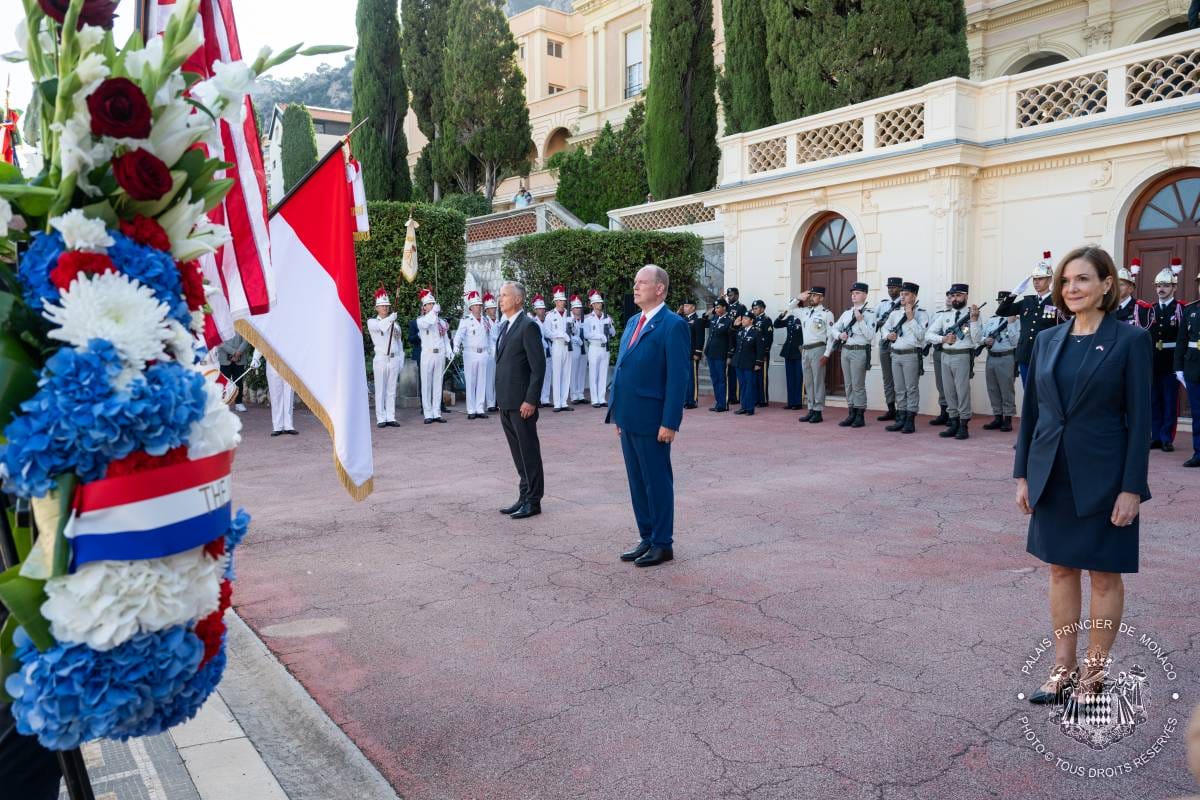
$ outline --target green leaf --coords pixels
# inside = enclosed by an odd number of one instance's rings
[[[82,207],[88,218],[103,220],[110,229],[115,229],[119,227],[120,219],[107,198],[98,202]]]
[[[347,51],[353,49],[349,46],[341,45],[315,45],[298,51],[298,55],[306,57],[338,53]]]
[[[15,337],[7,332],[0,335],[0,429],[6,426],[22,402],[29,399],[37,392],[37,377],[33,360]],[[8,316],[12,315],[17,304],[10,302],[7,311]],[[5,294],[1,296],[13,300],[12,295]]]
[[[8,162],[0,161],[0,183],[24,183],[24,178],[20,170]]]
[[[157,200],[149,201],[132,201],[126,206],[135,213],[148,217],[156,217],[166,209],[176,198],[187,179],[187,174],[181,171],[171,170],[172,186],[170,190]]]
[[[38,85],[38,90],[42,96],[43,100],[49,108],[53,109],[56,104],[58,88],[58,78],[54,77],[40,82]]]
[[[18,524],[18,517],[14,507],[11,503],[5,512],[16,550],[17,560],[23,562],[32,548],[33,540],[31,527],[24,524]]]
[[[182,171],[187,174],[189,184],[194,184],[198,175],[205,166],[207,159],[202,151],[198,149],[190,149],[182,156],[172,169],[178,171]]]
[[[4,685],[7,677],[19,671],[20,664],[15,657],[15,647],[13,641],[14,633],[19,624],[15,617],[9,616],[0,629],[0,701],[11,703],[12,699],[5,690]]]
[[[55,641],[50,632],[49,624],[39,610],[47,598],[44,590],[45,582],[24,577],[19,574],[20,566],[16,565],[0,574],[0,600],[23,628],[38,649],[44,651],[54,646]]]
[[[232,187],[235,182],[231,179],[221,179],[223,180],[214,181],[208,185],[200,197],[205,203],[204,210],[209,211],[219,205],[221,201]]]

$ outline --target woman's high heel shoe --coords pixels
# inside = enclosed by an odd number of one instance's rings
[[[1077,670],[1069,668],[1064,665],[1056,665],[1052,670],[1049,679],[1038,688],[1029,698],[1030,702],[1036,704],[1060,704],[1064,702],[1068,689],[1073,686],[1078,677]]]

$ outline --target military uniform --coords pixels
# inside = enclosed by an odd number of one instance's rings
[[[833,314],[821,304],[800,309],[797,313],[802,323],[803,343],[802,347],[803,378],[809,413],[800,419],[801,422],[818,423],[822,422],[826,390],[826,368],[822,362],[833,339]],[[818,295],[823,299],[825,294],[825,287],[812,287],[807,294]]]
[[[947,430],[939,434],[943,438],[965,439],[969,437],[969,424],[972,414],[970,378],[974,351],[982,339],[980,322],[977,313],[972,320],[972,311],[968,306],[958,310],[952,307],[930,324],[926,338],[930,344],[942,344],[942,359],[940,369],[946,396],[949,421]],[[967,284],[952,284],[949,294],[966,294],[969,290]],[[956,337],[954,343],[945,343],[943,338],[949,335]]]
[[[1191,409],[1193,456],[1183,464],[1187,467],[1200,467],[1200,300],[1186,306],[1182,311],[1174,355],[1174,365],[1176,376],[1185,386]]]
[[[699,372],[700,362],[703,357],[706,321],[701,315],[694,311],[682,318],[688,323],[691,346],[688,366],[689,386],[685,398],[685,409],[693,409],[698,406]],[[694,301],[690,301],[690,305],[695,305]]]
[[[754,319],[754,327],[759,331],[764,343],[764,355],[760,365],[756,398],[758,407],[767,407],[769,403],[769,367],[771,352],[774,342],[774,327],[770,318],[765,315],[765,303],[761,300],[757,300],[752,304],[751,313]],[[754,313],[757,308],[757,314]]]
[[[466,409],[468,413],[468,419],[486,418],[486,389],[487,365],[491,349],[491,339],[486,321],[481,311],[482,299],[478,292],[472,290],[467,297],[468,313],[460,321],[453,340],[453,352],[461,354],[463,363],[466,394]]]
[[[539,407],[547,407],[551,405],[552,391],[552,377],[553,371],[551,355],[551,346],[547,331],[547,319],[540,319],[535,312],[530,318],[538,325],[542,337],[545,360],[545,376],[541,395],[539,399]],[[546,307],[544,297],[539,293],[532,297],[532,307],[534,311],[541,310],[545,311]]]
[[[780,355],[784,362],[787,393],[787,402],[786,409],[793,410],[801,408],[803,401],[803,321],[790,309],[780,313],[773,323],[773,328],[786,330],[785,339],[781,346]]]
[[[737,372],[740,384],[741,409],[736,414],[755,415],[758,380],[755,373],[760,369],[766,353],[765,343],[758,328],[754,324],[738,329],[734,354],[731,363]]]
[[[1016,353],[1016,359],[1023,386],[1027,380],[1028,369],[1036,336],[1042,331],[1056,326],[1065,319],[1053,303],[1051,292],[1021,296],[1022,292],[1033,278],[1053,278],[1053,271],[1049,262],[1051,255],[1050,251],[1044,251],[1043,260],[1036,265],[1029,278],[1022,282],[1007,299],[998,306],[995,313],[1000,316],[1016,316],[1020,318],[1021,337]]]
[[[734,328],[735,337],[740,328],[737,324],[738,317],[747,313],[747,307],[738,301],[739,293],[736,288],[732,287],[726,290],[726,298],[728,305],[727,314]],[[739,402],[739,380],[731,359],[728,366],[727,375],[728,404],[731,406]]]
[[[1020,338],[1019,320],[995,314],[984,324],[982,330],[983,340],[981,344],[988,353],[985,369],[985,379],[994,419],[982,427],[987,430],[999,430],[1007,432],[1012,430],[1012,418],[1015,414],[1015,354]],[[1009,292],[1001,292],[996,300],[1001,303],[1009,296]],[[992,344],[985,344],[990,339]]]
[[[550,358],[552,393],[552,400],[555,412],[570,408],[567,405],[570,376],[570,340],[569,325],[570,315],[565,309],[560,311],[557,307],[547,312],[543,328],[550,347]],[[567,297],[563,285],[556,285],[553,290],[553,301],[566,301]]]
[[[1154,319],[1154,305],[1142,300],[1130,297],[1123,300],[1111,314],[1118,321],[1144,329],[1148,329],[1152,326]]]
[[[495,382],[496,384],[496,348],[498,340],[500,326],[497,321],[496,314],[498,305],[494,296],[486,292],[483,296],[484,302],[484,317],[489,335],[489,358],[487,363],[486,408],[487,412],[497,412]]]
[[[921,352],[925,343],[925,336],[930,323],[928,313],[914,305],[913,319],[909,319],[903,306],[892,312],[881,330],[886,339],[893,333],[896,337],[891,343],[893,370],[896,388],[897,420],[885,430],[910,434],[915,432],[915,419],[920,406],[919,380]],[[919,291],[919,285],[906,281],[903,290],[916,295]]]
[[[880,333],[889,316],[895,310],[901,306],[898,296],[894,300],[889,296],[881,300],[875,310],[875,318],[876,332],[880,334],[879,339],[879,355],[885,402],[888,410],[885,414],[877,417],[877,421],[889,421],[895,419],[896,404],[891,349],[891,343]],[[903,280],[898,277],[888,277],[886,286],[890,289],[902,286]]]
[[[381,318],[377,316],[367,320],[367,327],[373,348],[373,374],[375,409],[377,427],[397,426],[395,418],[396,390],[399,375],[403,368],[404,362],[403,334],[397,321],[397,314],[393,311]],[[391,308],[390,298],[382,287],[375,294],[376,308]],[[274,411],[274,399],[271,405]]]
[[[606,405],[607,380],[610,357],[608,346],[609,340],[617,334],[611,317],[595,306],[603,304],[603,296],[594,290],[589,296],[589,302],[593,308],[593,312],[587,315],[583,322],[583,337],[586,343],[588,358],[588,378],[590,398],[593,407],[602,407]]]
[[[1151,398],[1152,419],[1151,448],[1160,447],[1167,451],[1172,451],[1178,420],[1180,387],[1174,372],[1175,356],[1183,314],[1183,305],[1172,296],[1169,300],[1156,302],[1153,307],[1154,319],[1149,330],[1154,345],[1153,372]],[[1162,270],[1156,277],[1156,285],[1169,285],[1173,288],[1177,281],[1177,273],[1181,267],[1179,259],[1173,259],[1171,268]]]
[[[583,337],[583,318],[582,314],[583,306],[581,299],[576,295],[572,295],[570,299],[571,316],[569,320],[570,334],[570,385],[569,394],[572,404],[580,404],[584,402],[585,390],[587,386],[588,364],[586,352],[586,341]],[[576,310],[580,311],[580,316],[575,315]]]
[[[421,345],[421,399],[425,423],[444,422],[441,409],[443,377],[447,359],[451,352],[451,344],[448,337],[449,326],[439,316],[440,309],[429,288],[420,291],[420,304],[423,310],[429,305],[429,310],[424,312],[417,322]]]
[[[839,423],[839,427],[863,427],[865,423],[864,415],[867,406],[866,377],[869,364],[871,344],[875,329],[874,311],[865,302],[860,305],[853,305],[844,312],[835,325],[825,352],[827,356],[832,355],[835,349],[840,350],[841,366],[845,382],[848,413],[846,419]],[[855,282],[851,290],[866,293],[869,289],[868,284]],[[849,337],[844,342],[840,338],[841,333]]]
[[[947,409],[948,405],[942,371],[942,352],[943,348],[941,342],[931,342],[927,340],[921,357],[932,353],[933,370],[938,397],[939,415],[929,421],[929,424],[935,426],[948,424],[950,417]],[[950,311],[948,293],[946,307],[936,311],[931,315],[930,326],[932,328],[940,324]]]
[[[708,336],[704,351],[714,391],[714,404],[709,411],[723,412],[728,410],[729,405],[733,402],[730,398],[732,391],[727,388],[727,377],[730,359],[735,349],[737,332],[734,328],[733,319],[726,313],[717,313],[717,308],[727,308],[723,303],[713,308],[709,315],[710,319],[707,324]]]

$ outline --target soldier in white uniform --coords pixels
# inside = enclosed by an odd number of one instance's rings
[[[395,406],[397,381],[404,364],[403,332],[397,321],[397,314],[391,311],[391,301],[385,290],[381,287],[375,294],[375,304],[376,317],[369,319],[367,323],[368,332],[373,344],[373,366],[375,405],[377,427],[400,427],[395,418]]]
[[[273,427],[272,437],[285,434],[298,435],[298,431],[294,429],[293,417],[294,405],[294,391],[268,360],[265,369],[268,386]],[[250,363],[251,368],[256,369],[261,365],[263,358],[259,351],[255,350]]]
[[[1012,431],[1012,418],[1015,414],[1015,384],[1016,374],[1015,353],[1020,341],[1020,322],[1017,316],[1004,316],[996,314],[984,324],[982,347],[989,351],[985,369],[986,383],[994,419],[981,427],[986,430]],[[1011,293],[1007,291],[999,291],[997,303],[1004,303]]]
[[[567,405],[570,386],[570,340],[569,327],[570,315],[567,309],[567,297],[564,285],[558,284],[553,287],[553,299],[555,307],[546,314],[544,325],[545,337],[550,343],[552,386],[552,400],[555,412],[574,410]]]
[[[436,301],[430,288],[421,290],[419,294],[422,315],[417,320],[418,333],[421,341],[421,398],[425,425],[435,422],[445,423],[441,410],[443,375],[447,359],[453,353],[448,335],[449,325],[440,318],[440,306]]]
[[[956,283],[951,285],[949,292],[951,307],[929,326],[926,339],[928,343],[942,345],[941,370],[949,417],[947,428],[938,435],[942,438],[952,438],[963,440],[969,438],[969,422],[972,415],[970,382],[974,350],[982,340],[982,333],[978,305],[967,306],[969,288],[966,284]]]
[[[868,283],[854,282],[851,292],[851,305],[841,316],[834,327],[833,334],[824,352],[829,357],[837,347],[841,352],[841,365],[845,381],[848,410],[847,418],[838,423],[840,427],[865,427],[865,413],[867,405],[867,396],[865,383],[875,326],[874,311],[866,306]]]
[[[586,354],[586,345],[583,336],[583,304],[578,295],[571,295],[570,300],[570,311],[571,315],[569,321],[570,343],[570,400],[574,406],[585,402],[584,396],[587,383],[587,372],[588,364]]]
[[[825,287],[813,286],[807,293],[807,307],[794,312],[802,324],[802,349],[803,377],[808,406],[808,414],[799,418],[800,422],[823,423],[823,410],[825,402],[827,353],[833,341],[833,313],[823,306]]]
[[[886,427],[887,431],[910,434],[915,432],[915,419],[919,410],[919,379],[921,352],[925,344],[925,338],[929,323],[928,313],[917,307],[919,285],[904,281],[900,295],[901,307],[891,313],[881,330],[884,337],[890,344],[896,393],[897,411],[895,423]]]
[[[496,347],[499,328],[497,321],[497,314],[498,302],[490,292],[484,292],[483,299],[484,318],[489,334],[489,359],[487,364],[486,407],[487,412],[497,412],[495,383],[496,379]]]
[[[468,312],[461,320],[453,339],[453,350],[462,356],[465,379],[467,420],[486,419],[486,393],[487,365],[491,357],[492,344],[486,320],[482,312],[483,300],[478,291],[470,291],[466,301]]]
[[[903,279],[899,277],[889,277],[886,282],[887,297],[882,299],[875,310],[875,326],[880,339],[879,353],[882,379],[887,412],[877,418],[877,421],[891,421],[896,419],[896,404],[890,344],[882,334],[882,327],[892,312],[900,307],[899,297]]]
[[[545,356],[545,378],[539,404],[539,408],[549,407],[551,403],[552,391],[552,373],[551,350],[546,328],[546,319],[547,315],[546,306],[543,296],[539,293],[534,295],[532,299],[533,317],[542,333]]]
[[[605,313],[603,296],[597,291],[593,290],[589,295],[589,302],[593,311],[583,321],[583,336],[586,342],[588,358],[588,380],[591,403],[594,408],[607,406],[606,398],[607,380],[610,356],[608,348],[608,341],[616,335],[615,327],[610,316]]]

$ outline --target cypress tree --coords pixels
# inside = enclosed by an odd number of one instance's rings
[[[431,144],[439,138],[443,111],[442,93],[443,61],[446,44],[448,3],[444,0],[405,0],[401,6],[401,52],[406,80],[411,96],[411,104],[419,128]],[[437,203],[441,196],[444,173],[433,168],[437,153],[436,147],[426,147],[422,152],[428,163],[429,173],[428,198]]]
[[[316,136],[312,118],[306,107],[300,103],[291,103],[286,107],[282,119],[281,167],[282,165],[284,192],[290,191],[295,185],[317,162],[318,158]]]
[[[717,131],[712,0],[655,0],[651,13],[651,62],[646,104],[645,149],[649,188],[656,198],[663,199],[710,189],[716,181],[720,153],[715,141]]]
[[[353,79],[352,116],[354,124],[368,120],[355,134],[354,151],[362,166],[366,193],[369,200],[389,200],[406,201],[411,198],[412,187],[408,164],[408,144],[403,129],[408,106],[408,93],[401,64],[399,22],[395,0],[358,0],[356,20],[358,39]]]
[[[506,176],[528,170],[527,156],[532,134],[524,92],[525,79],[516,61],[517,46],[499,0],[451,0],[448,18],[448,28],[442,92],[444,100],[443,138],[451,138],[478,162],[484,196],[491,202],[500,181]],[[444,152],[439,141],[439,154]]]
[[[773,125],[775,121],[771,102],[770,85],[766,63],[766,23],[763,7],[764,0],[724,0],[722,8],[726,44],[724,68],[720,83],[721,97],[724,113],[724,134],[729,135]]]

